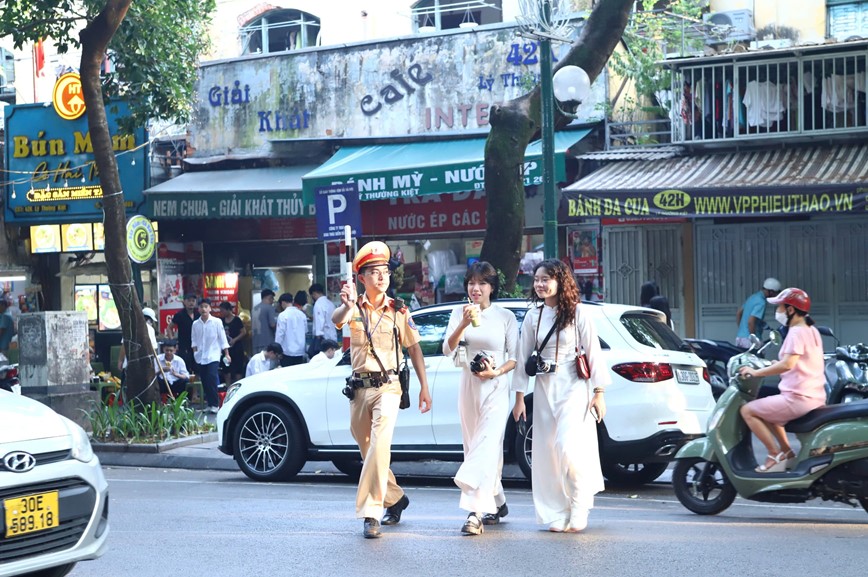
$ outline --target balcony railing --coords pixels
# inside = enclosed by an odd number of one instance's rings
[[[672,71],[670,117],[672,143],[725,142],[735,140],[779,138],[857,133],[868,131],[868,104],[865,97],[868,92],[868,50],[815,54],[763,60],[736,61],[681,66]]]

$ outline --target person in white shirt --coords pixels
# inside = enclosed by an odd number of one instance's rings
[[[322,349],[322,344],[324,340],[337,341],[337,332],[331,317],[336,307],[328,298],[322,285],[318,283],[314,283],[309,290],[310,296],[314,302],[312,319],[313,323],[313,336],[308,356],[313,357],[319,353]]]
[[[329,339],[321,341],[320,352],[310,359],[310,364],[318,364],[333,360],[339,347],[338,343],[336,341]]]
[[[307,318],[298,305],[291,304],[278,316],[275,341],[282,346],[283,352],[281,363],[283,367],[301,364],[305,363],[305,353]],[[281,295],[281,301],[287,295]]]
[[[157,360],[158,367],[157,372],[157,376],[160,386],[160,390],[161,394],[168,394],[168,390],[171,390],[172,396],[176,397],[185,392],[190,376],[185,361],[181,357],[176,355],[176,341],[165,341],[162,345],[162,354],[158,355]]]
[[[144,307],[142,310],[150,342],[150,347],[145,346],[141,354],[146,357],[152,355],[156,355],[158,350],[158,344],[155,331],[154,326],[158,321],[155,311],[149,307]],[[122,376],[122,380],[124,380],[128,362],[125,345],[122,338],[118,361],[118,370]]]
[[[249,377],[260,373],[269,371],[278,366],[283,353],[281,345],[275,342],[266,346],[266,348],[253,356],[248,363],[245,376]]]
[[[211,315],[211,299],[203,298],[199,305],[200,318],[194,321],[192,328],[192,348],[196,362],[200,367],[200,375],[209,412],[216,413],[219,405],[218,389],[219,377],[218,370],[222,351],[227,363],[231,363],[228,343],[222,321]]]

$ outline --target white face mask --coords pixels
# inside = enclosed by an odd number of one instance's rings
[[[775,319],[782,325],[787,326],[788,324],[788,320],[789,320],[785,312],[776,312],[775,315]]]

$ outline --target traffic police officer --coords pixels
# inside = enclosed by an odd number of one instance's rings
[[[348,385],[351,392],[351,432],[359,447],[364,462],[357,491],[356,516],[364,519],[364,537],[369,538],[381,537],[379,516],[386,507],[382,525],[396,525],[409,502],[390,469],[391,443],[401,397],[401,389],[397,374],[402,353],[399,346],[396,353],[395,329],[401,345],[406,347],[421,386],[419,397],[419,411],[424,413],[430,410],[432,404],[424,366],[424,359],[419,344],[420,336],[405,306],[385,295],[390,283],[390,249],[382,242],[374,241],[364,245],[353,260],[352,268],[365,292],[358,298],[355,283],[344,284],[340,294],[342,304],[333,313],[332,320],[339,329],[349,322],[353,376]]]

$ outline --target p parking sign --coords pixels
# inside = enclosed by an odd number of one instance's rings
[[[357,183],[352,183],[333,185],[315,188],[315,203],[318,238],[323,241],[343,240],[344,236],[344,228],[347,224],[352,228],[353,236],[357,237],[361,236],[361,218],[359,197]]]

